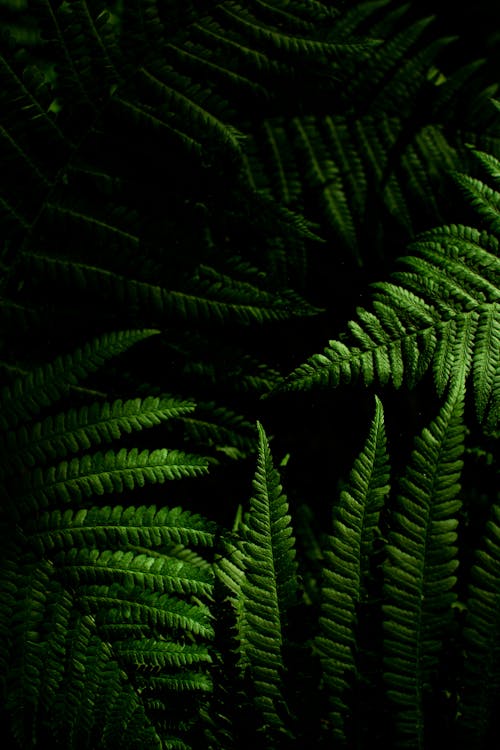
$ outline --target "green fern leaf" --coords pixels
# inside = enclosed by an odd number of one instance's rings
[[[16,381],[14,387],[5,387],[2,391],[2,415],[0,419],[0,426],[4,429],[17,426],[21,420],[29,419],[41,411],[43,407],[48,406],[63,396],[70,387],[102,366],[105,361],[125,351],[135,343],[157,333],[156,329],[139,331],[125,331],[103,335],[70,354],[59,357],[52,363],[36,369],[25,377]]]
[[[106,747],[117,748],[119,740],[125,746],[134,746],[138,737],[147,738],[154,748],[161,748],[161,739],[147,717],[142,703],[113,658],[109,647],[96,636],[93,622],[87,617],[75,616],[66,632],[66,662],[63,682],[55,700],[51,704],[50,722],[52,731],[57,739],[66,746],[88,748],[95,747],[102,733],[109,738]],[[120,733],[116,735],[111,734],[118,724],[114,715],[118,703],[122,712]]]
[[[45,463],[50,459],[62,458],[69,453],[75,453],[103,443],[119,439],[123,433],[127,434],[159,424],[165,420],[181,416],[194,410],[195,403],[171,398],[161,398],[149,397],[145,399],[132,399],[125,402],[117,400],[112,403],[95,403],[89,406],[83,406],[78,410],[72,409],[54,416],[50,415],[42,422],[36,423],[28,428],[23,425],[17,432],[7,435],[5,463],[7,472],[19,471],[25,466],[31,467]]]
[[[426,747],[424,700],[429,696],[439,662],[444,640],[449,633],[453,617],[452,605],[456,599],[455,586],[457,524],[456,514],[461,504],[458,497],[464,438],[463,414],[463,386],[452,391],[437,417],[416,441],[411,461],[402,480],[397,510],[387,546],[387,560],[384,566],[385,619],[384,664],[389,698],[394,705],[397,747]]]
[[[315,648],[321,659],[324,685],[330,704],[330,718],[332,735],[341,746],[347,742],[345,723],[350,710],[347,692],[356,672],[355,649],[355,626],[357,618],[357,609],[366,596],[366,587],[370,574],[370,561],[381,508],[388,491],[389,470],[382,404],[377,398],[375,413],[364,449],[356,460],[351,473],[348,488],[342,492],[339,503],[333,510],[333,532],[329,537],[324,554],[323,581],[321,589],[322,606],[319,621],[320,631],[315,640]]]
[[[22,657],[12,663],[7,663],[6,682],[7,693],[6,708],[11,717],[12,734],[21,747],[34,747],[40,700],[40,688],[42,680],[44,657],[44,646],[39,636],[43,625],[47,602],[53,594],[50,578],[49,566],[30,564],[16,574],[12,571],[10,578],[10,586],[15,586],[17,603],[10,622],[12,651]]]
[[[200,672],[191,672],[187,670],[182,670],[177,673],[163,674],[161,676],[143,677],[137,677],[138,686],[141,691],[149,691],[159,692],[170,691],[174,694],[185,692],[211,692],[212,688],[212,683],[209,676]]]
[[[479,179],[463,174],[456,174],[455,179],[462,189],[467,197],[469,202],[496,235],[500,234],[500,196],[498,192]],[[475,152],[477,156],[483,164],[488,167],[490,174],[498,177],[497,173],[500,166],[500,162],[489,154],[479,153]]]
[[[114,641],[113,649],[120,661],[132,664],[136,667],[141,667],[153,671],[162,670],[169,667],[181,667],[212,662],[207,646],[195,644],[182,644],[175,641],[152,639]]]
[[[500,576],[500,510],[498,504],[492,504],[484,535],[472,568],[468,596],[466,603],[466,617],[464,631],[465,638],[464,687],[461,695],[460,706],[459,731],[463,733],[464,745],[482,747],[488,744],[488,735],[496,721],[496,699],[500,686],[500,655],[499,642],[500,620],[499,616],[500,602],[498,583]]]
[[[141,506],[137,507],[106,506],[75,510],[69,509],[62,511],[58,509],[40,514],[36,520],[29,520],[26,524],[26,533],[34,549],[42,555],[47,554],[59,549],[67,549],[86,546],[103,548],[123,545],[131,545],[144,547],[150,549],[168,544],[191,544],[209,546],[213,544],[214,534],[214,526],[196,515],[177,507],[172,509]]]
[[[279,296],[248,283],[233,279],[208,267],[204,266],[193,276],[186,290],[182,291],[171,290],[134,279],[128,278],[99,267],[38,255],[25,258],[28,264],[47,275],[56,277],[59,284],[90,293],[101,299],[115,298],[119,304],[128,309],[149,309],[159,321],[191,320],[210,320],[218,323],[233,320],[244,323],[260,323],[271,320],[287,319],[293,315],[313,315],[319,311],[291,293],[283,293]]]
[[[160,632],[189,633],[211,640],[214,634],[210,609],[201,602],[194,604],[175,597],[139,586],[123,586],[118,584],[104,585],[89,585],[84,586],[78,596],[78,602],[85,612],[96,617],[100,631],[111,639],[122,638],[126,635],[130,637],[136,632],[148,635],[153,628]]]
[[[259,441],[257,468],[253,484],[254,492],[244,533],[243,547],[245,570],[245,577],[241,585],[242,604],[245,612],[245,627],[241,634],[240,651],[244,663],[249,664],[256,693],[255,702],[265,726],[272,732],[284,730],[282,714],[284,703],[281,691],[281,675],[284,669],[282,654],[287,609],[295,602],[297,587],[297,570],[292,532],[286,499],[283,495],[278,472],[274,469],[267,439],[262,426],[258,423]]]
[[[205,103],[202,104],[196,101],[203,89],[190,84],[189,89],[190,97],[172,85],[161,80],[145,68],[139,68],[139,74],[147,88],[151,88],[169,110],[173,110],[182,122],[187,121],[198,125],[198,132],[208,132],[212,134],[214,139],[220,142],[239,159],[244,136],[235,127],[221,121],[205,108]],[[171,71],[162,71],[167,74]],[[182,88],[186,89],[185,84]]]
[[[162,483],[169,480],[198,476],[207,472],[208,465],[205,459],[175,450],[159,449],[153,451],[123,448],[116,452],[111,450],[105,453],[100,452],[63,462],[46,470],[36,467],[20,501],[25,506],[39,508],[48,507],[56,501],[67,503],[80,501],[84,498],[143,487],[145,483]]]
[[[333,387],[361,378],[367,386],[377,381],[386,385],[391,379],[396,388],[404,382],[413,387],[432,365],[437,392],[442,394],[450,381],[453,386],[472,371],[477,415],[494,429],[498,419],[498,306],[500,302],[498,240],[494,237],[469,227],[452,225],[424,233],[413,247],[418,254],[405,256],[400,261],[409,269],[393,273],[394,283],[384,282],[373,284],[373,312],[362,308],[357,309],[358,320],[349,322],[348,333],[338,341],[331,341],[321,356],[316,354],[291,374],[284,384],[285,389],[308,389],[316,385]]]
[[[335,57],[348,53],[356,53],[360,56],[364,50],[378,44],[378,40],[370,40],[364,39],[358,42],[325,42],[314,39],[305,38],[280,32],[257,19],[249,10],[235,2],[226,2],[220,9],[236,28],[243,29],[245,33],[257,40],[266,44],[272,49],[288,55],[299,55],[304,58],[311,57],[319,59],[323,56],[327,58]]]
[[[162,593],[192,594],[202,596],[210,596],[212,588],[212,577],[210,573],[194,565],[159,554],[155,556],[151,554],[135,553],[131,551],[87,549],[83,548],[58,553],[55,558],[55,562],[61,569],[61,574],[71,585],[111,583],[117,582],[124,586],[131,585],[142,585]]]

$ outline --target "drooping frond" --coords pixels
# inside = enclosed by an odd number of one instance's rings
[[[263,23],[243,6],[235,2],[226,2],[220,6],[223,13],[236,28],[244,29],[253,38],[286,56],[291,55],[300,55],[303,60],[309,57],[320,59],[324,57],[337,57],[347,52],[360,51],[373,45],[373,42],[364,40],[356,43],[352,41],[328,42],[302,37],[296,34],[292,36],[285,33],[279,32]]]
[[[372,309],[357,308],[357,320],[348,323],[348,331],[338,341],[330,341],[323,354],[314,356],[289,376],[284,388],[302,390],[318,385],[332,387],[361,378],[365,384],[392,382],[397,388],[404,382],[412,387],[431,366],[437,391],[442,395],[449,383],[453,385],[472,371],[477,412],[480,419],[486,419],[492,428],[498,423],[500,404],[498,400],[500,315],[498,239],[484,232],[458,224],[425,232],[413,246],[416,254],[402,257],[401,264],[407,269],[393,273],[394,282],[381,282],[373,285]]]
[[[457,512],[462,504],[458,498],[465,429],[462,421],[463,405],[463,382],[461,387],[451,391],[437,418],[416,439],[411,461],[401,481],[397,507],[386,547],[387,557],[384,567],[384,674],[389,698],[393,705],[396,747],[423,748],[427,746],[425,720],[428,697],[439,666],[445,639],[449,636],[453,615],[452,605],[457,596],[453,589],[456,581],[457,555]]]
[[[20,501],[25,507],[38,508],[45,508],[57,502],[67,503],[79,501],[86,497],[98,496],[114,492],[121,492],[143,486],[145,482],[154,483],[162,483],[168,480],[200,475],[207,472],[207,461],[199,456],[191,456],[176,450],[158,449],[153,451],[121,448],[118,452],[111,450],[104,453],[99,452],[62,462],[45,470],[36,467],[25,488],[21,485]]]
[[[324,551],[324,561],[322,571],[320,630],[315,640],[315,648],[321,659],[324,689],[328,695],[332,736],[340,746],[346,745],[348,736],[346,725],[351,703],[349,691],[356,674],[356,641],[355,630],[358,610],[366,595],[365,590],[370,573],[369,569],[380,512],[388,489],[389,470],[382,404],[377,398],[375,413],[364,449],[355,461],[350,477],[348,488],[343,491],[333,513],[333,528]]]
[[[90,584],[81,589],[78,595],[78,605],[87,613],[93,615],[98,623],[100,631],[108,638],[134,637],[138,634],[152,632],[189,633],[210,640],[213,635],[212,617],[208,606],[201,602],[192,603],[169,593],[163,593],[142,584],[137,585],[107,584]],[[178,649],[183,650],[179,644]]]

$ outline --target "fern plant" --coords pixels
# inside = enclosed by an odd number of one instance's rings
[[[22,748],[40,746],[46,737],[64,747],[113,747],[122,742],[133,748],[147,742],[156,747],[180,746],[175,734],[192,720],[188,713],[154,722],[152,716],[173,692],[201,693],[211,687],[206,665],[211,661],[208,647],[213,630],[207,602],[213,588],[210,562],[189,549],[204,551],[213,544],[214,527],[195,514],[175,508],[125,504],[104,505],[102,500],[132,493],[136,487],[205,474],[207,461],[177,450],[124,448],[88,452],[123,436],[190,412],[195,404],[171,397],[104,401],[51,415],[54,405],[84,377],[138,341],[158,332],[145,330],[109,334],[24,376],[2,393],[2,480],[5,492],[2,508],[2,672],[12,736]]]
[[[0,603],[2,720],[11,747],[113,748],[195,748],[389,747],[495,746],[499,740],[495,717],[499,679],[498,463],[500,354],[498,247],[499,176],[497,84],[488,65],[462,55],[438,8],[438,22],[399,0],[307,0],[186,1],[2,0],[0,53],[1,401]],[[301,365],[329,331],[350,319],[346,332]]]
[[[435,386],[440,395],[450,386],[472,374],[477,417],[492,429],[497,428],[500,415],[498,397],[500,340],[498,239],[495,235],[499,197],[498,193],[482,181],[465,175],[458,175],[457,180],[487,223],[491,232],[462,225],[451,225],[432,230],[420,236],[412,246],[416,254],[401,257],[403,270],[393,273],[394,282],[374,283],[372,309],[357,308],[358,319],[349,323],[348,332],[337,341],[331,341],[323,354],[314,356],[291,375],[285,385],[290,388],[307,388],[316,384],[333,386],[360,378],[368,385],[374,382],[400,387],[405,382],[412,388],[431,367]],[[498,174],[500,162],[491,155],[479,152],[478,157],[493,178]]]

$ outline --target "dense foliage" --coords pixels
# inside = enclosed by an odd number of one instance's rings
[[[1,0],[0,70],[1,381],[0,652],[4,739],[11,748],[176,748],[307,747],[387,748],[492,747],[500,738],[495,716],[500,685],[500,503],[498,455],[500,428],[500,105],[492,72],[496,38],[485,31],[486,60],[478,60],[460,37],[467,15],[422,17],[422,6],[393,0],[182,0]]]

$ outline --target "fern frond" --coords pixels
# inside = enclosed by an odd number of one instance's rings
[[[100,630],[110,638],[121,637],[128,631],[130,635],[137,631],[144,634],[150,633],[152,628],[159,632],[182,633],[191,633],[209,640],[213,637],[212,617],[209,608],[201,602],[195,604],[173,596],[145,588],[144,585],[132,586],[124,586],[114,583],[110,585],[86,585],[78,595],[78,603],[86,612],[95,616]]]
[[[200,86],[192,84],[186,86],[186,81],[179,80],[179,76],[175,76],[174,80],[180,84],[184,83],[182,88],[189,91],[189,96],[178,89],[168,81],[170,70],[163,71],[167,76],[167,82],[162,81],[145,68],[140,68],[139,73],[143,79],[146,88],[150,88],[159,99],[167,108],[176,112],[176,116],[181,121],[191,122],[197,125],[198,132],[212,134],[213,139],[223,145],[239,159],[244,136],[236,127],[220,120],[209,111],[206,107],[207,92]]]
[[[185,691],[192,692],[210,692],[212,688],[212,683],[208,675],[200,672],[191,672],[187,670],[182,670],[177,673],[173,672],[169,674],[165,673],[160,676],[154,676],[145,678],[139,676],[136,678],[141,691],[152,691],[156,692],[171,691],[174,695]]]
[[[221,5],[221,10],[236,28],[243,29],[246,34],[258,41],[283,54],[290,55],[299,55],[303,58],[311,57],[316,59],[334,57],[348,53],[361,53],[372,46],[378,44],[378,40],[368,40],[341,42],[325,42],[318,40],[280,32],[264,23],[257,18],[245,7],[235,2],[227,2]]]
[[[116,452],[112,450],[74,458],[69,462],[63,461],[57,465],[44,470],[36,466],[20,500],[23,507],[40,508],[47,508],[56,501],[66,503],[80,501],[84,498],[143,487],[145,483],[163,483],[168,480],[199,476],[207,472],[208,465],[206,460],[198,456],[192,456],[176,450],[158,449],[153,451],[123,448]]]
[[[390,90],[401,69],[402,64],[409,64],[412,58],[411,50],[434,18],[430,17],[421,19],[389,36],[385,42],[373,50],[371,58],[372,63],[369,69],[361,70],[357,78],[353,82],[352,92],[353,96],[375,100],[374,106],[383,101],[387,90]],[[415,76],[407,76],[406,80],[407,86],[414,88],[419,80],[415,81]]]
[[[396,388],[405,381],[412,387],[432,365],[438,392],[443,393],[449,382],[468,376],[472,369],[477,415],[494,427],[498,419],[499,405],[497,401],[499,313],[500,291],[498,285],[500,264],[497,238],[469,227],[451,225],[443,228],[426,232],[412,245],[417,254],[403,257],[400,262],[409,269],[393,273],[394,283],[382,282],[372,285],[373,311],[357,308],[358,320],[349,322],[348,333],[338,341],[330,341],[323,354],[314,356],[290,375],[283,386],[287,389],[308,389],[317,385],[334,386],[361,378],[367,385],[377,381],[386,385],[391,379]]]
[[[117,748],[119,742],[134,747],[138,737],[146,738],[158,750],[162,747],[160,737],[147,717],[141,700],[126,679],[126,675],[113,659],[110,648],[96,636],[93,622],[87,617],[75,616],[66,632],[64,678],[55,700],[51,703],[50,724],[55,737],[68,747],[94,748],[102,733],[109,738],[106,747]],[[115,712],[118,705],[123,712],[120,731],[117,736],[112,733],[116,728]]]
[[[490,230],[497,235],[500,234],[500,195],[497,190],[484,183],[483,181],[466,174],[456,173],[455,179],[463,190],[470,204],[485,221]],[[500,182],[500,161],[491,154],[476,150],[472,151],[478,160],[493,179],[498,189]]]
[[[245,525],[242,550],[244,555],[245,577],[241,584],[241,602],[245,613],[244,628],[240,636],[240,655],[249,666],[256,692],[255,703],[265,725],[272,732],[284,730],[283,716],[284,702],[281,690],[282,673],[284,669],[282,650],[284,643],[284,629],[287,618],[287,610],[295,601],[297,589],[297,566],[295,560],[294,541],[286,499],[282,494],[279,475],[273,464],[268,442],[263,427],[258,422],[259,441],[257,467],[253,483],[254,494],[251,500],[248,519]]]
[[[200,596],[209,596],[212,588],[212,575],[198,566],[164,556],[121,551],[121,550],[76,549],[57,553],[55,561],[65,579],[73,585],[94,584],[119,582],[122,586],[133,585],[142,585],[162,593],[194,594]]]
[[[394,705],[397,745],[401,747],[426,747],[424,702],[429,696],[439,663],[445,638],[449,635],[453,616],[452,604],[458,597],[453,590],[456,580],[455,572],[458,564],[456,543],[458,522],[456,515],[461,503],[458,498],[465,429],[462,422],[463,406],[463,380],[461,386],[451,391],[437,418],[416,439],[411,461],[402,479],[397,510],[386,548],[387,560],[384,566],[385,619],[384,666],[389,698]]]
[[[83,508],[76,510],[56,510],[40,514],[38,519],[26,522],[26,534],[33,546],[42,556],[59,549],[68,549],[86,546],[103,548],[124,545],[141,546],[150,549],[167,544],[190,544],[212,546],[214,537],[214,526],[197,515],[178,508],[162,508],[158,509],[154,506],[135,506],[124,508],[120,506],[106,507]]]
[[[103,335],[70,354],[58,357],[52,363],[36,369],[25,377],[16,381],[13,387],[5,387],[2,391],[2,415],[0,419],[0,426],[4,429],[15,427],[23,420],[30,419],[41,411],[43,407],[51,405],[65,394],[70,387],[98,369],[109,359],[125,351],[135,343],[159,332],[155,330],[118,331]]]
[[[21,657],[13,664],[9,663],[6,675],[7,698],[5,707],[11,716],[12,726],[12,733],[21,747],[29,747],[34,745],[39,708],[44,659],[44,647],[38,635],[43,625],[47,603],[53,591],[51,584],[49,565],[27,565],[17,576],[10,575],[11,586],[15,586],[17,603],[10,622],[12,650]]]
[[[138,668],[154,671],[162,670],[169,667],[181,667],[212,662],[207,646],[196,644],[182,644],[176,641],[152,639],[145,639],[135,640],[131,639],[124,641],[115,641],[112,648],[121,662],[131,664]]]
[[[9,434],[5,442],[7,471],[17,471],[24,466],[32,467],[46,463],[49,459],[62,458],[71,453],[75,453],[103,443],[115,440],[126,434],[159,424],[165,420],[181,416],[194,410],[195,403],[169,397],[159,398],[149,397],[144,399],[117,400],[111,403],[97,403],[77,409],[71,409],[34,424],[28,428],[23,425],[18,431]]]
[[[208,320],[221,323],[233,320],[244,323],[262,323],[266,321],[286,319],[294,315],[313,315],[319,311],[291,293],[277,295],[243,281],[236,280],[205,266],[192,277],[185,291],[171,290],[145,282],[125,277],[100,267],[37,255],[26,257],[27,263],[50,278],[57,279],[57,283],[94,295],[102,300],[112,297],[126,310],[148,310],[161,322],[181,320],[198,321]]]
[[[472,745],[479,747],[488,745],[488,737],[496,721],[496,709],[498,692],[500,688],[500,652],[499,645],[500,619],[500,597],[498,583],[500,576],[500,509],[496,502],[491,507],[483,538],[475,556],[466,604],[466,615],[464,631],[465,640],[464,681],[464,688],[461,695],[460,706],[459,731],[463,734],[463,746]]]
[[[359,606],[366,596],[366,587],[370,574],[370,564],[380,512],[388,491],[389,470],[382,403],[377,399],[375,413],[365,446],[355,462],[349,480],[348,488],[343,491],[333,513],[333,533],[329,535],[323,558],[321,596],[320,629],[314,643],[322,665],[324,687],[329,699],[331,729],[334,740],[343,746],[347,741],[346,722],[351,707],[347,693],[356,671],[356,657],[354,651],[356,643],[355,628]]]

